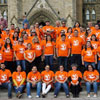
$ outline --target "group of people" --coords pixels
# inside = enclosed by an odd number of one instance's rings
[[[31,88],[37,86],[37,96],[35,97],[40,97],[41,89],[42,87],[42,97],[45,97],[49,90],[54,87],[54,97],[57,97],[59,92],[60,88],[63,87],[66,94],[66,98],[70,96],[69,91],[71,91],[73,95],[73,97],[79,97],[79,92],[82,90],[81,85],[81,80],[84,79],[86,86],[88,97],[90,97],[90,93],[91,85],[93,85],[94,93],[94,97],[98,96],[97,95],[97,89],[99,80],[100,68],[100,44],[99,46],[100,38],[100,28],[98,24],[92,25],[92,22],[88,22],[88,26],[86,28],[82,26],[81,26],[79,22],[75,22],[75,23],[74,27],[66,27],[66,21],[62,19],[61,23],[60,21],[56,21],[55,26],[50,25],[50,21],[46,21],[45,26],[39,26],[38,22],[35,23],[35,25],[31,25],[29,29],[28,23],[24,23],[23,28],[21,29],[13,24],[11,24],[11,28],[10,29],[8,28],[4,29],[3,25],[0,25],[0,62],[1,66],[0,73],[0,86],[7,87],[8,87],[8,97],[11,98],[12,82],[16,93],[16,95],[19,99],[22,95],[23,89],[24,89],[26,85],[26,89],[28,98],[32,97],[30,92]],[[54,63],[54,59],[57,60],[57,64],[59,71],[55,70]],[[44,61],[45,71],[41,70],[42,65],[40,61]],[[83,66],[85,69],[85,71],[82,71]],[[6,70],[5,68],[6,65]]]

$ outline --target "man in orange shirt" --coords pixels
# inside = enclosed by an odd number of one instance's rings
[[[82,40],[83,39],[78,36],[78,31],[76,30],[74,30],[74,38],[73,36],[70,40],[71,48],[71,64],[76,63],[80,66],[81,66],[81,56],[82,46],[84,45],[84,41]]]
[[[41,72],[42,82],[42,97],[45,98],[45,96],[50,90],[52,86],[52,82],[54,81],[54,72],[50,70],[50,66],[48,65],[46,65],[45,69],[46,70]]]
[[[12,93],[11,95],[12,89],[11,80],[12,82],[11,74],[10,70],[6,69],[5,70],[5,66],[2,62],[0,72],[0,87],[3,87],[8,88],[8,98],[12,98]]]
[[[64,67],[62,66],[58,67],[60,68],[60,71],[57,71],[55,74],[55,80],[56,80],[54,94],[55,99],[56,98],[58,94],[61,87],[63,87],[64,90],[67,98],[69,97],[69,92],[67,82],[66,84],[68,77],[68,73],[64,71]]]
[[[64,34],[62,35],[61,36],[61,41],[59,41],[56,45],[56,54],[58,58],[59,67],[61,65],[63,65],[66,71],[68,71],[67,66],[68,68],[67,64],[68,58],[70,54],[70,43],[67,41],[65,41],[66,37]]]
[[[14,53],[16,60],[17,66],[20,65],[22,65],[24,72],[26,69],[26,68],[24,56],[25,46],[23,44],[23,39],[21,38],[19,38],[18,42],[18,46],[17,44],[14,49]]]
[[[32,88],[37,87],[37,96],[35,97],[39,98],[40,97],[41,87],[41,76],[40,72],[37,71],[37,67],[35,66],[33,66],[32,71],[28,73],[27,80],[27,85],[26,86],[27,90],[27,94],[28,98],[32,98],[30,90],[31,90],[31,86]]]

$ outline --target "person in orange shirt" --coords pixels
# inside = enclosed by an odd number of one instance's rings
[[[61,27],[59,27],[58,31],[57,35],[58,34],[59,37],[61,30],[64,30],[66,34],[67,32],[68,27],[66,27],[66,20],[62,20],[61,23]]]
[[[26,76],[26,72],[22,71],[21,66],[17,66],[17,71],[13,72],[12,77],[14,87],[16,95],[16,97],[18,97],[20,99],[22,95],[23,90],[25,86]]]
[[[82,41],[82,37],[81,39],[78,35],[79,34],[77,30],[74,30],[74,38],[73,36],[70,40],[71,50],[71,64],[76,63],[77,63],[80,68],[81,66],[81,54],[82,48],[84,45],[85,44],[83,40]]]
[[[68,65],[67,66],[68,62],[67,63],[68,59],[69,55],[70,57],[70,43],[66,41],[65,40],[66,36],[65,35],[61,35],[61,41],[56,44],[56,54],[58,58],[59,67],[61,65],[63,65],[66,71],[68,71],[68,67],[67,69]]]
[[[99,46],[99,42],[98,42],[95,34],[94,33],[91,37],[91,44],[93,48],[93,49],[97,50],[97,49]]]
[[[92,97],[97,97],[97,95],[98,83],[97,84],[99,77],[99,72],[97,70],[96,71],[92,65],[88,65],[87,68],[88,69],[84,72],[83,77],[84,75],[84,80],[86,81],[86,85],[87,95],[88,93],[87,97],[90,97],[90,93],[91,85],[93,85],[94,96]]]
[[[35,50],[32,50],[32,46],[31,43],[28,43],[27,46],[27,50],[25,50],[24,55],[25,60],[26,64],[26,73],[27,75],[29,71],[30,72],[32,68],[35,64],[34,59],[35,61],[35,55],[36,57],[35,52]]]
[[[12,22],[11,27],[11,28],[9,32],[11,36],[12,37],[15,31],[15,26]]]
[[[69,40],[73,37],[74,34],[72,32],[72,27],[69,27],[67,31],[67,33],[65,33]]]
[[[50,66],[48,65],[46,65],[45,68],[45,70],[41,72],[42,82],[42,97],[45,98],[45,96],[50,90],[52,86],[52,84],[54,80],[54,72],[50,70]]]
[[[32,98],[31,94],[30,90],[31,92],[31,86],[32,88],[37,87],[37,93],[36,97],[39,98],[40,97],[41,89],[41,84],[42,86],[41,79],[41,75],[39,71],[38,71],[36,66],[33,66],[32,71],[28,73],[27,80],[27,85],[26,86],[27,90],[27,94],[28,98]]]
[[[12,97],[12,84],[11,83],[12,79],[10,70],[9,70],[5,68],[5,64],[3,63],[1,64],[0,75],[0,87],[3,87],[4,89],[4,87],[8,89],[8,98],[11,99]]]
[[[51,36],[49,35],[47,35],[46,40],[46,42],[45,40],[43,45],[44,45],[43,51],[44,55],[43,53],[43,58],[45,61],[45,65],[50,65],[50,69],[53,70],[54,70],[53,65],[53,57],[55,57],[55,44],[52,40]]]
[[[55,74],[55,79],[56,83],[55,84],[54,97],[56,98],[57,97],[61,87],[63,87],[64,90],[67,98],[69,98],[70,95],[69,94],[68,86],[66,82],[67,82],[68,78],[68,73],[64,71],[64,67],[63,66],[59,66],[59,72],[58,70]]]
[[[94,27],[92,22],[88,22],[88,26],[91,30],[91,32],[95,30],[95,27]]]
[[[24,56],[25,46],[23,44],[23,39],[21,38],[19,38],[18,43],[19,44],[14,47],[14,55],[16,59],[16,62],[17,66],[20,65],[22,65],[22,68],[25,72],[26,68]]]
[[[87,28],[86,31],[86,41],[91,41],[91,37],[92,33],[90,28]]]
[[[80,85],[80,84],[82,77],[82,73],[81,72],[77,70],[77,66],[79,66],[77,64],[73,64],[71,65],[72,69],[72,70],[69,71],[68,74],[69,81],[71,85],[70,86],[71,91],[73,95],[73,97],[79,97],[79,94],[82,89]]]
[[[35,50],[36,57],[34,63],[35,61],[35,67],[36,65],[39,71],[40,69],[41,60],[42,52],[43,49],[41,43],[36,35],[33,40],[33,50]]]
[[[7,38],[3,47],[2,48],[2,49],[4,53],[5,62],[6,68],[10,70],[12,73],[14,70],[13,62],[14,54],[13,48],[10,38]]]
[[[86,65],[84,66],[87,67],[87,65],[91,64],[95,69],[95,64],[97,64],[97,59],[96,50],[94,49],[93,48],[90,41],[87,41],[87,42],[84,49],[83,49],[81,54],[82,56],[82,65]]]
[[[76,30],[80,33],[80,24],[77,20],[74,25],[73,32]]]

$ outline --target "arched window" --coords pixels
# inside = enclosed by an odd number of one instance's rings
[[[95,20],[96,18],[96,14],[95,10],[92,10],[92,14],[91,12],[92,16],[92,20]]]
[[[0,3],[3,4],[4,4],[4,0],[0,0]]]
[[[4,0],[4,3],[7,4],[7,0]]]
[[[4,19],[8,20],[7,19],[7,12],[5,10],[3,14]]]
[[[86,14],[86,20],[90,20],[90,14],[89,10],[86,10],[85,16]]]

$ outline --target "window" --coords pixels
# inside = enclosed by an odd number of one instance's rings
[[[7,12],[5,10],[3,14],[4,19],[8,20],[7,19]]]
[[[95,20],[96,18],[96,14],[95,10],[92,10],[91,16],[92,14],[92,20]]]
[[[0,0],[0,3],[3,4],[4,4],[4,0]]]
[[[86,20],[90,20],[90,13],[88,9],[85,14],[86,16]]]
[[[4,3],[7,4],[7,0],[4,0]]]

